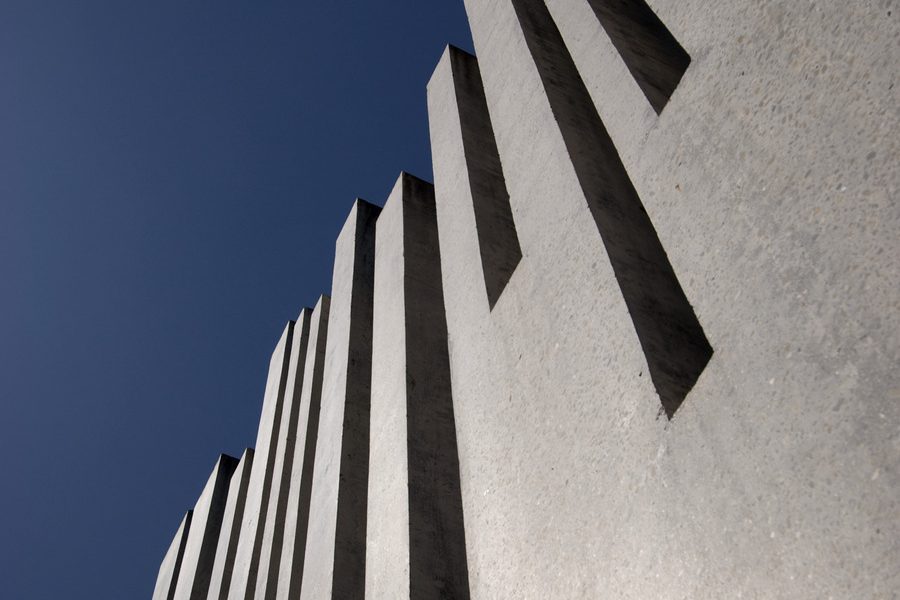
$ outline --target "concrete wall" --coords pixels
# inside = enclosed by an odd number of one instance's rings
[[[900,212],[897,207],[900,94],[894,87],[900,50],[891,2],[862,0],[847,3],[553,0],[465,0],[478,58],[450,47],[426,88],[435,185],[402,174],[380,215],[378,207],[357,200],[337,240],[332,293],[285,331],[272,359],[253,468],[237,469],[246,488],[243,516],[233,480],[224,518],[231,539],[224,558],[220,539],[209,598],[223,600],[233,559],[229,598],[803,598],[887,598],[900,589],[900,370]],[[168,597],[182,544],[177,536],[161,567],[155,598]]]
[[[472,591],[477,597],[809,597],[885,597],[897,589],[897,446],[897,318],[897,210],[891,196],[896,186],[897,99],[886,62],[898,54],[882,3],[806,6],[787,2],[743,3],[653,2],[661,17],[693,59],[662,114],[656,115],[586,2],[550,2],[550,21],[538,2],[472,1],[466,2],[523,258],[493,311],[453,317],[454,297],[448,292],[448,319]],[[591,127],[585,88],[715,353],[671,421],[659,413],[660,401],[639,332],[590,203],[566,127]],[[542,47],[559,66],[574,61],[583,83],[550,95],[533,46]],[[445,183],[435,170],[439,207]]]

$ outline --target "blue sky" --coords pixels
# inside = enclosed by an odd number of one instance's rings
[[[462,0],[288,2],[67,0],[4,0],[0,5],[0,403],[0,445],[5,467],[0,488],[0,577],[6,598],[149,599],[159,564],[184,511],[194,504],[220,451],[235,455],[254,442],[269,356],[285,322],[329,290],[335,238],[355,196],[382,204],[401,169],[431,179],[425,86],[447,42],[472,50]]]

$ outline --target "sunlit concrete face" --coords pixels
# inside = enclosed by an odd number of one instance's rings
[[[472,596],[613,597],[876,597],[898,587],[896,570],[897,456],[889,431],[897,421],[898,270],[897,211],[889,190],[896,189],[896,97],[887,65],[898,56],[884,8],[871,4],[812,6],[786,2],[745,3],[653,2],[651,7],[693,59],[667,103],[657,114],[589,2],[547,1],[551,21],[523,25],[523,12],[540,11],[543,3],[470,0],[466,4],[523,258],[492,312],[446,295]],[[671,418],[660,412],[661,398],[616,266],[591,209],[581,172],[563,127],[580,126],[581,115],[566,110],[566,101],[582,101],[586,89],[714,353]],[[558,60],[573,62],[584,87],[552,98],[531,34]],[[443,193],[462,188],[456,175],[443,179],[435,166],[438,206]],[[455,260],[444,251],[446,289],[451,288]],[[448,227],[463,220],[447,214]]]
[[[478,57],[448,47],[426,88],[435,186],[403,173],[382,209],[357,200],[337,240],[331,294],[287,326],[273,353],[256,445],[231,475],[208,598],[573,598],[890,597],[900,586],[900,468],[897,427],[900,422],[900,242],[896,201],[900,104],[893,80],[900,53],[890,6],[872,2],[822,5],[770,0],[756,3],[653,0],[465,0]],[[193,561],[191,519],[203,514],[203,495],[182,524],[160,567],[155,598],[173,598]]]
[[[163,559],[159,569],[156,583],[152,598],[154,600],[173,600],[176,589],[176,585],[181,571],[182,560],[191,525],[193,511],[189,510],[184,516],[172,542]]]
[[[222,454],[216,463],[208,481],[193,509],[190,531],[186,541],[174,596],[174,600],[206,600],[213,572],[214,561],[226,506],[230,481],[238,464],[238,459]]]
[[[243,454],[230,479],[226,501],[212,571],[209,589],[207,596],[208,600],[226,600],[232,579],[235,559],[242,526],[251,470],[253,463],[254,453],[253,449],[246,449]]]
[[[366,598],[468,598],[468,588],[464,533],[449,364],[434,194],[432,185],[406,173],[400,176],[379,217],[376,230],[371,441],[366,548]]]

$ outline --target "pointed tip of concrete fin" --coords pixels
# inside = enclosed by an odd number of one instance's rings
[[[429,181],[405,171],[401,171],[398,180],[398,182],[402,180],[407,180],[411,182],[433,186],[433,183]]]

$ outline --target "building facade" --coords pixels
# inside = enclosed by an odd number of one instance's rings
[[[427,87],[434,185],[403,172],[382,208],[357,199],[338,238],[331,294],[287,324],[272,356],[256,445],[239,459],[222,457],[164,557],[153,597],[215,600],[361,598],[894,598],[900,591],[900,216],[897,202],[900,99],[895,89],[900,33],[891,0],[818,1],[465,0],[477,56],[449,47]]]

